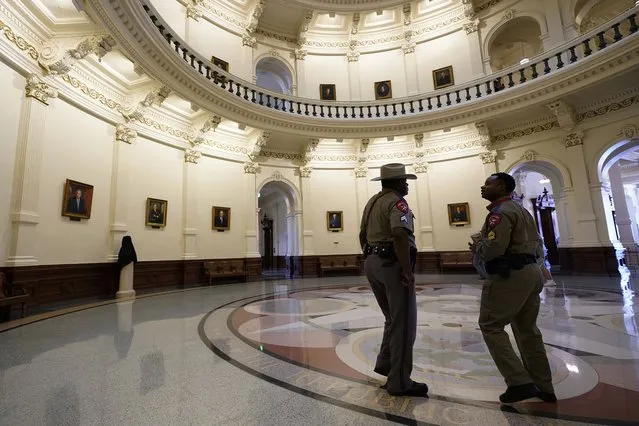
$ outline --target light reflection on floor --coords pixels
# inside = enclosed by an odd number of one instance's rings
[[[367,426],[386,423],[495,425],[604,423],[609,424],[639,424],[639,334],[637,324],[636,280],[628,275],[619,280],[603,278],[555,277],[559,287],[545,289],[539,321],[553,366],[553,376],[560,402],[555,406],[541,402],[517,404],[512,408],[502,408],[494,401],[504,385],[487,353],[476,324],[479,288],[473,276],[419,276],[419,330],[415,350],[415,378],[427,381],[431,387],[431,399],[394,398],[378,387],[384,380],[372,372],[372,359],[379,346],[381,314],[363,277],[311,279],[217,286],[111,304],[49,319],[0,333],[0,424],[217,424],[359,424]]]

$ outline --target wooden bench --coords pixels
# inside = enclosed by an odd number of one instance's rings
[[[444,269],[471,270],[474,268],[473,261],[473,253],[469,251],[464,251],[462,252],[445,252],[440,254],[440,260],[439,265],[440,273],[443,273]]]
[[[30,295],[23,287],[17,286],[11,286],[11,289],[7,286],[4,274],[0,272],[0,308],[4,307],[8,307],[8,312],[3,315],[3,319],[10,320],[12,306],[17,305],[21,305],[21,318],[25,317],[27,309],[27,304],[31,299]]]
[[[204,262],[204,267],[205,273],[208,277],[209,285],[211,285],[213,279],[220,278],[226,278],[241,277],[246,282],[249,273],[246,270],[245,264],[243,259],[237,259],[235,260],[217,260]]]
[[[356,255],[339,255],[335,256],[319,256],[319,266],[320,276],[323,276],[325,272],[354,272],[359,275],[360,271],[360,256]]]

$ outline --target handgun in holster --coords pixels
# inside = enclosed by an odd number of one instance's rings
[[[489,274],[498,274],[501,278],[506,279],[510,276],[511,265],[508,257],[504,256],[501,256],[497,258],[485,263],[486,271]]]

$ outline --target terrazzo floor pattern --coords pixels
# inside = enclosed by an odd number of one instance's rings
[[[624,293],[618,279],[566,277],[557,279],[558,289],[545,289],[539,322],[553,366],[553,377],[560,401],[557,406],[536,402],[517,404],[512,408],[501,407],[494,399],[504,388],[476,329],[478,283],[472,275],[418,276],[419,331],[415,349],[414,378],[427,381],[431,387],[431,399],[391,398],[379,386],[384,379],[372,372],[372,360],[379,343],[380,314],[363,277],[348,277],[276,281],[207,287],[109,304],[48,319],[0,333],[0,425],[178,425],[272,425],[482,424],[486,425],[555,424],[636,424],[639,420],[639,346],[638,317],[639,305],[630,289],[636,287],[634,280],[623,282]]]

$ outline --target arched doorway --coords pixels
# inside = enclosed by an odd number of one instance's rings
[[[508,172],[516,179],[516,196],[520,198],[523,206],[528,210],[535,219],[539,232],[544,242],[546,250],[546,264],[553,271],[561,268],[559,251],[563,238],[567,239],[570,235],[565,207],[566,201],[564,194],[565,182],[564,173],[549,161],[535,159],[534,161],[523,161],[511,167]]]
[[[280,60],[274,57],[266,57],[261,59],[257,62],[255,71],[256,79],[256,85],[271,91],[284,94],[292,94],[293,80],[293,76],[288,66]]]
[[[598,173],[600,181],[606,190],[601,192],[606,213],[606,219],[610,240],[614,242],[616,249],[636,249],[639,242],[639,138],[635,137],[615,143],[604,152],[599,159],[598,166]]]
[[[554,192],[550,178],[544,174],[530,169],[524,166],[518,170],[513,175],[517,184],[516,191],[516,197],[535,219],[539,233],[543,239],[545,247],[545,253],[547,266],[552,267],[558,267],[560,263],[558,247],[560,242],[560,233],[558,224]]]
[[[262,260],[262,271],[264,279],[282,279],[294,275],[292,258],[299,254],[299,234],[298,230],[300,218],[298,206],[298,198],[295,189],[289,184],[282,180],[270,180],[262,185],[258,192],[259,248]]]

